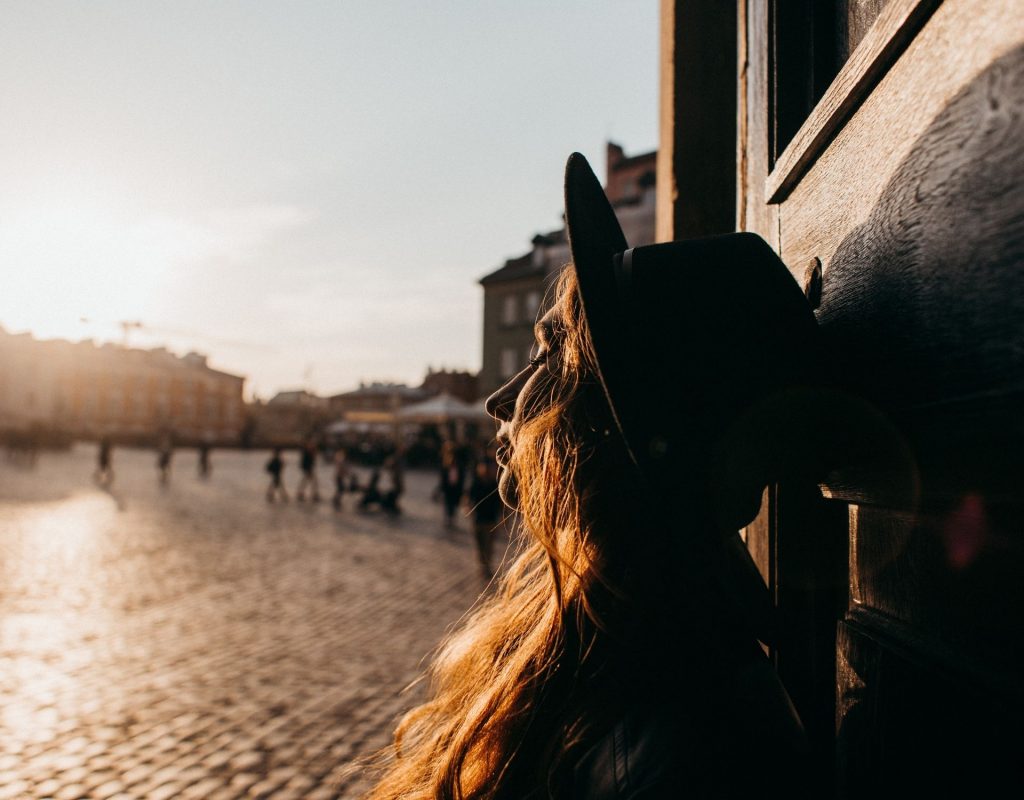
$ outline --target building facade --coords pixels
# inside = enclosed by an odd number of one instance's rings
[[[487,396],[524,367],[529,359],[534,340],[533,324],[543,311],[550,287],[570,257],[566,234],[564,228],[534,236],[531,251],[508,261],[499,269],[479,279],[484,291],[483,351],[479,385],[480,396]],[[620,145],[609,142],[606,149],[606,192],[630,245],[639,246],[655,242],[655,217],[657,151],[627,157]]]
[[[428,367],[428,370],[420,387],[431,395],[448,394],[469,403],[473,402],[480,397],[479,384],[479,375],[466,370],[452,370],[442,369],[438,370]]]
[[[318,436],[321,429],[330,419],[329,400],[303,389],[280,391],[266,402],[254,401],[247,406],[247,423],[245,441],[248,446],[275,446],[292,447],[301,445],[307,438]]]
[[[110,436],[143,443],[167,434],[183,442],[237,443],[245,422],[243,396],[244,378],[209,367],[206,356],[194,352],[180,357],[162,348],[148,350],[130,349],[109,343],[99,346],[90,341],[37,340],[28,334],[10,334],[0,330],[0,430],[12,431],[35,427],[61,431],[76,437],[92,438]]]
[[[423,401],[432,395],[422,387],[411,387],[403,383],[381,382],[361,383],[357,389],[333,395],[328,398],[328,405],[330,413],[334,419],[372,419],[374,415],[390,415],[404,406]]]

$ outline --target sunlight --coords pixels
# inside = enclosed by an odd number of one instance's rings
[[[46,188],[23,199],[15,210],[4,215],[4,224],[0,230],[0,263],[5,264],[5,290],[0,302],[0,324],[12,331],[30,330],[40,338],[56,337],[109,339],[118,336],[118,321],[145,316],[173,274],[173,268],[205,250],[204,232],[179,220],[135,211],[125,198]]]

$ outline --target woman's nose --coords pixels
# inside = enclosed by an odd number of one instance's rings
[[[523,370],[490,395],[485,403],[485,411],[500,422],[510,421],[514,413],[515,403],[526,377],[527,370]]]

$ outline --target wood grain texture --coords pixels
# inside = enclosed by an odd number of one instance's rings
[[[660,137],[658,164],[658,201],[656,235],[660,242],[733,232],[735,223],[735,154],[737,109],[736,104],[736,7],[730,3],[713,3],[661,0]]]
[[[925,495],[949,496],[967,488],[1014,497],[1024,473],[1024,423],[1019,412],[1024,395],[1024,129],[1024,26],[1003,3],[972,4],[944,3],[893,70],[782,206],[783,258],[791,267],[816,254],[825,264],[823,298],[818,314],[840,382],[893,418],[911,446]],[[834,495],[871,503],[871,491],[839,476],[833,484]],[[957,47],[960,36],[991,46]],[[927,121],[919,121],[922,106],[934,112]]]
[[[1020,505],[994,503],[980,495],[967,495],[943,509],[932,509],[926,513],[902,514],[874,508],[859,508],[851,549],[850,574],[855,608],[872,610],[914,632],[917,642],[908,649],[945,651],[949,665],[957,664],[962,671],[986,676],[986,682],[1016,696],[1018,703],[1024,703],[1020,679],[1024,645],[1018,636],[1007,635],[1007,621],[1020,619],[1024,609],[1024,555],[1019,541]]]
[[[807,119],[781,154],[766,181],[765,193],[771,203],[780,202],[846,119],[899,55],[941,0],[890,0],[881,11],[871,27]]]
[[[1019,758],[1024,739],[1018,720],[1019,705],[1009,702],[1007,693],[989,685],[983,677],[957,668],[946,654],[906,646],[913,641],[913,632],[866,612],[851,615],[839,625],[837,677],[837,757],[839,796],[844,798],[879,797],[985,797],[1019,796],[1024,787]]]
[[[799,279],[803,266],[816,256],[823,264],[826,298],[834,285],[829,276],[833,255],[850,231],[867,220],[897,168],[909,156],[915,144],[958,92],[995,60],[1024,42],[1024,20],[1018,0],[947,0],[939,8],[824,151],[816,159],[780,207],[781,255]]]
[[[787,511],[787,498],[779,491],[774,525],[776,594],[782,614],[781,672],[820,721],[827,710],[836,714],[840,796],[993,796],[1004,781],[1019,793],[1024,652],[1017,631],[1024,607],[1024,353],[1024,21],[1019,0],[946,0],[934,11],[903,52],[856,103],[779,203],[780,253],[797,278],[814,256],[824,267],[822,302],[817,313],[839,384],[892,425],[892,453],[909,453],[901,473],[887,474],[883,463],[836,471],[826,484],[832,497],[861,503],[848,517],[850,607],[840,622],[835,654],[836,708],[826,708],[817,677],[826,665],[816,647],[824,640],[825,620],[813,610],[827,608],[834,595],[828,585],[812,587],[823,564],[800,548],[835,548],[833,525],[813,525]],[[894,487],[902,481],[915,488],[910,503]],[[845,414],[835,414],[836,429],[851,425]]]
[[[738,145],[737,208],[736,230],[756,232],[777,250],[779,246],[778,207],[767,204],[764,190],[769,168],[769,54],[768,0],[738,0],[739,35],[738,48],[740,56],[739,63],[740,92],[739,103],[740,117]]]
[[[1000,474],[1024,476],[1024,426],[1019,405],[1024,392],[1024,135],[1024,45],[997,60],[957,93],[918,139],[881,194],[866,222],[850,231],[834,253],[819,318],[842,382],[899,418],[928,480],[954,486],[967,465],[976,482],[981,474],[998,483]]]
[[[737,144],[737,230],[757,233],[778,252],[779,246],[778,207],[765,204],[764,182],[768,172],[768,51],[768,0],[738,0],[737,16],[738,24],[738,99],[739,118]],[[768,494],[766,490],[759,516],[745,531],[745,540],[762,575],[774,586],[772,571],[774,525],[770,520]]]

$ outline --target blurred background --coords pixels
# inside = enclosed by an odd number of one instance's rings
[[[412,683],[430,650],[485,589],[511,540],[509,521],[482,519],[470,492],[496,427],[483,409],[483,398],[526,364],[546,289],[569,257],[561,217],[562,166],[573,150],[586,154],[612,196],[633,244],[653,242],[658,100],[658,3],[617,0],[548,2],[144,2],[25,1],[5,4],[0,46],[0,433],[0,797],[356,797],[367,786],[358,760],[388,743],[396,720],[420,695]],[[484,560],[472,533],[483,524],[495,529],[492,553]]]

